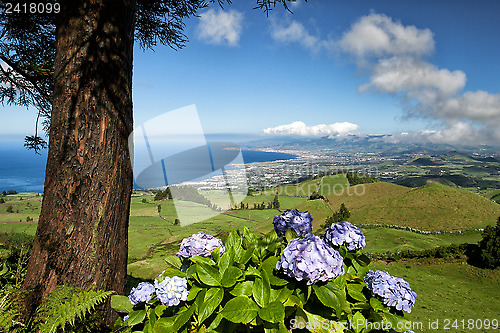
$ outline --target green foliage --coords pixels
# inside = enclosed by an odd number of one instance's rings
[[[490,268],[494,268],[500,266],[500,217],[499,217],[495,226],[487,226],[484,230],[482,234],[482,239],[479,243],[479,248],[481,252],[481,260],[484,267]]]
[[[14,210],[12,205],[9,205],[6,210],[8,214],[9,213],[14,213]]]
[[[346,207],[344,203],[343,202],[340,206],[339,210],[335,212],[331,216],[326,219],[325,224],[321,225],[321,227],[325,229],[329,227],[333,224],[344,221],[346,221],[350,218],[351,214],[349,210]]]
[[[126,296],[112,296],[112,308],[129,316],[121,325],[135,332],[286,332],[293,327],[300,327],[309,323],[321,323],[327,321],[335,324],[339,331],[352,332],[359,332],[363,329],[349,328],[362,318],[374,322],[394,323],[406,321],[402,313],[384,305],[377,299],[372,297],[363,280],[371,260],[359,251],[349,251],[343,246],[339,250],[344,259],[346,274],[325,282],[319,281],[308,287],[304,281],[298,281],[283,274],[275,269],[277,263],[287,242],[287,237],[277,238],[275,231],[261,237],[244,228],[242,232],[232,231],[225,241],[225,252],[221,256],[217,248],[210,257],[193,257],[183,263],[175,257],[167,262],[171,265],[162,275],[175,275],[187,278],[189,294],[186,301],[174,307],[167,307],[154,298],[147,302],[133,306]],[[185,272],[181,271],[186,264],[190,265]]]
[[[113,291],[106,291],[96,290],[94,285],[91,286],[85,290],[77,287],[65,286],[59,286],[48,295],[42,304],[38,308],[35,323],[39,325],[39,332],[44,333],[48,333],[57,332],[60,326],[64,332],[66,324],[74,326],[77,319],[83,320],[87,314],[95,309],[96,305],[103,303],[107,297],[114,293]]]
[[[394,260],[396,261],[402,259],[423,259],[458,258],[465,256],[474,246],[470,244],[465,243],[463,244],[453,244],[446,246],[438,246],[430,249],[420,250],[407,250],[394,252],[388,251],[383,253],[377,254],[372,254],[369,256],[373,259],[382,260]]]
[[[164,191],[160,190],[155,194],[154,201],[156,201],[168,199],[172,199],[172,195],[170,190],[171,189],[167,187]],[[143,203],[145,199],[143,199]]]
[[[348,172],[347,171],[346,176],[351,186],[362,184],[379,182],[379,180],[375,177],[361,173],[362,172]]]
[[[273,207],[274,209],[278,209],[280,208],[280,204],[278,196],[278,194],[276,194],[273,201]]]
[[[20,332],[24,330],[24,324],[19,322],[20,310],[17,294],[24,280],[24,279],[29,258],[29,254],[34,237],[24,234],[4,233],[0,235],[0,250],[5,254],[0,256],[0,332]]]

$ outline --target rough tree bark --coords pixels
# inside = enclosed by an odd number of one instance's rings
[[[129,204],[132,187],[132,170],[129,158],[128,137],[133,128],[132,107],[132,67],[135,0],[61,0],[61,13],[57,16],[56,50],[53,103],[43,202],[34,244],[23,289],[31,294],[29,314],[33,311],[46,295],[58,285],[66,284],[86,288],[92,283],[101,289],[123,293],[126,282]],[[106,316],[108,324],[113,321],[114,314],[108,309]]]

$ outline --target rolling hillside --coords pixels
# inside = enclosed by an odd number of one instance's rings
[[[466,230],[484,227],[495,223],[500,213],[499,205],[481,196],[465,190],[448,187],[440,184],[434,183],[413,189],[387,183],[377,183],[359,185],[351,188],[341,195],[329,195],[328,199],[332,208],[336,210],[343,201],[351,213],[351,222],[362,224],[392,224],[416,228],[421,230],[436,231],[445,230],[449,231],[456,230]]]

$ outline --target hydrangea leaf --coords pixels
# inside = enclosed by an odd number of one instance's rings
[[[405,327],[408,328],[408,327],[412,328],[411,321],[410,321],[403,317],[386,312],[382,312],[384,313],[381,313],[384,318],[386,322],[390,323],[391,327],[397,332],[402,332],[406,331]]]
[[[270,286],[269,279],[265,270],[260,270],[261,278],[256,278],[253,285],[252,289],[252,293],[253,297],[258,305],[262,307],[266,306],[269,302],[270,294]]]
[[[218,247],[214,249],[215,250],[210,251],[210,253],[216,264],[217,263],[218,263],[220,258],[221,252],[220,254],[221,250],[221,247]]]
[[[365,317],[360,313],[362,312],[356,312],[350,319],[350,323],[352,328],[353,328],[355,333],[358,333],[362,331],[366,326],[367,321],[366,321]]]
[[[286,285],[290,283],[289,281],[278,277],[275,275],[273,274],[269,276],[269,280],[271,285],[276,286],[282,286]]]
[[[221,283],[223,287],[228,288],[233,286],[237,281],[237,280],[243,273],[240,269],[234,266],[230,266],[224,273],[222,277]]]
[[[210,286],[221,286],[221,276],[218,270],[212,267],[205,264],[204,264],[199,263],[197,268],[197,272],[198,276],[201,281],[202,282]]]
[[[164,258],[165,262],[169,264],[173,267],[179,269],[181,268],[182,264],[180,258],[174,255],[171,255]]]
[[[205,319],[207,319],[215,310],[221,302],[224,294],[223,288],[210,288],[205,295],[204,301],[199,310],[198,324],[201,325]]]
[[[258,313],[259,307],[255,302],[248,298],[243,296],[237,296],[227,302],[223,309],[220,313],[224,318],[234,323],[241,323],[245,324],[250,322],[256,317]]]
[[[273,273],[273,269],[274,270],[279,259],[279,258],[275,256],[271,256],[262,262],[261,268],[265,270],[268,274],[268,275]]]
[[[198,294],[193,304],[194,306],[195,304],[195,312],[198,316],[200,313],[200,309],[202,308],[205,297],[207,291],[206,289],[202,289]]]
[[[258,240],[257,236],[253,233],[245,226],[243,230],[243,234],[244,238],[245,238],[253,245],[257,244]]]
[[[179,332],[179,329],[189,321],[194,312],[194,306],[190,306],[192,307],[189,307],[184,311],[178,313],[177,317],[176,317],[172,328],[172,332]]]
[[[303,305],[303,303],[301,299],[295,295],[290,295],[284,304],[287,307],[293,307],[297,306],[302,307]]]
[[[306,323],[306,328],[309,332],[314,333],[339,333],[344,332],[345,327],[342,323],[329,320],[321,316],[307,312],[305,309],[299,308],[296,312],[303,317],[307,318]],[[323,324],[328,323],[328,326]]]
[[[381,301],[374,297],[371,297],[369,302],[372,308],[376,311],[383,311],[385,308]]]
[[[252,246],[246,250],[243,250],[237,260],[238,262],[242,264],[246,264],[252,257],[254,253],[255,248]]]
[[[213,260],[207,257],[198,256],[194,256],[190,258],[191,261],[196,264],[204,264],[208,265],[213,266],[216,264]]]
[[[261,277],[261,273],[255,268],[253,266],[249,266],[245,272],[245,276],[249,276],[253,275],[259,277]]]
[[[150,327],[154,326],[155,323],[157,319],[156,313],[154,308],[150,308],[147,312],[147,316],[149,319],[149,323]]]
[[[340,309],[342,306],[342,291],[333,286],[329,286],[325,285],[323,286],[313,285],[313,289],[315,294],[322,304],[336,310]]]
[[[338,287],[339,289],[344,290],[346,287],[346,278],[345,274],[341,275],[340,275],[334,279],[329,281],[327,284],[329,285],[332,284]]]
[[[226,269],[234,263],[234,259],[235,255],[234,251],[232,248],[228,248],[226,252],[222,255],[218,264],[219,264],[219,271],[220,271],[222,275]]]
[[[160,304],[155,307],[155,313],[157,317],[161,317],[163,313],[166,308],[166,306],[162,304]]]
[[[126,326],[133,326],[140,323],[144,321],[145,318],[147,313],[146,310],[137,310],[129,312],[129,318],[124,322],[128,325]]]
[[[359,254],[355,259],[358,264],[364,267],[368,266],[371,261],[369,257],[364,254]]]
[[[242,246],[242,240],[240,236],[238,234],[234,228],[229,235],[226,240],[225,247],[234,249],[235,251]]]
[[[236,296],[245,296],[250,297],[252,294],[253,281],[244,281],[236,284],[232,290],[230,292],[231,295]]]
[[[289,332],[283,322],[276,323],[264,322],[263,327],[264,325],[264,333],[287,333]]]
[[[365,296],[362,291],[362,290],[364,286],[361,284],[348,283],[347,285],[347,289],[348,293],[352,298],[356,300],[361,301],[367,302],[367,300]]]
[[[288,242],[289,242],[293,239],[298,237],[298,235],[294,228],[290,228],[285,231],[285,237],[287,241]]]
[[[112,296],[111,297],[111,307],[118,312],[127,313],[129,313],[133,311],[133,305],[130,300],[127,296],[118,295],[114,295]]]
[[[219,313],[218,313],[214,320],[210,323],[210,327],[209,325],[208,330],[210,332],[222,332],[222,330],[217,330],[217,328],[221,322],[223,318],[223,316]]]
[[[271,301],[277,301],[283,303],[285,302],[292,293],[292,290],[291,290],[285,286],[285,287],[279,289],[275,289],[271,288],[271,290],[270,297]]]
[[[273,301],[275,302],[271,302],[266,306],[260,309],[258,312],[259,317],[263,320],[273,323],[279,323],[284,321],[285,315],[285,309],[282,303],[281,302]]]
[[[169,333],[173,332],[172,328],[174,324],[174,318],[172,317],[162,317],[157,320],[153,328],[153,332],[156,333]]]
[[[190,288],[189,289],[189,293],[187,299],[187,301],[190,301],[196,298],[197,294],[202,290],[199,286],[195,285],[194,285]]]

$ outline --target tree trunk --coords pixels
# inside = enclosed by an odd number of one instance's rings
[[[103,290],[113,290],[123,294],[126,283],[129,208],[132,185],[132,172],[128,147],[128,137],[133,128],[132,107],[132,65],[135,0],[60,0],[61,10],[57,18],[56,49],[53,102],[48,157],[46,170],[42,208],[32,252],[23,288],[30,296],[28,314],[32,312],[48,293],[58,285],[65,284],[85,288],[92,284]],[[109,308],[105,313],[107,324],[117,318]]]

